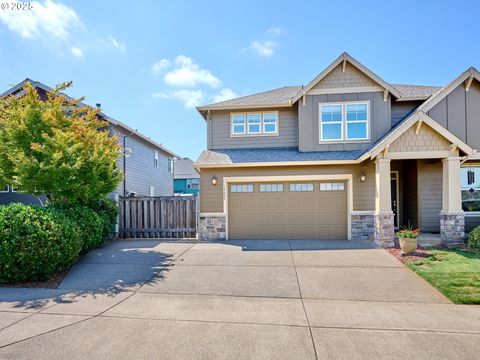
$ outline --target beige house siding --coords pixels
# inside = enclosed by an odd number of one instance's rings
[[[443,169],[441,160],[418,160],[418,201],[419,225],[423,232],[440,232],[440,221],[439,217],[442,207],[442,169]]]
[[[212,111],[210,119],[207,123],[208,143],[208,149],[215,149],[252,148],[281,147],[298,147],[298,120],[297,107],[295,104],[293,107],[284,109],[259,109],[231,111]],[[250,135],[231,136],[231,112],[258,112],[256,113],[278,111],[279,116],[279,130],[278,135]]]
[[[395,141],[390,145],[389,152],[409,152],[432,151],[448,151],[450,143],[441,135],[427,125],[422,125],[418,134],[416,134],[416,129],[417,125],[412,126]]]
[[[339,65],[334,69],[317,84],[312,88],[316,90],[321,89],[347,88],[350,87],[362,87],[379,86],[376,82],[357,69],[356,67],[347,62],[345,68],[345,72],[343,72],[343,64]]]
[[[364,165],[311,166],[281,167],[247,168],[230,168],[208,169],[201,169],[200,210],[203,213],[214,213],[223,212],[223,177],[240,176],[264,176],[287,175],[315,175],[338,174],[353,174],[353,211],[373,211],[375,208],[375,167],[373,162],[369,162]],[[366,181],[362,183],[359,179],[362,172],[366,173]],[[217,185],[213,185],[211,180],[214,175],[218,180]]]

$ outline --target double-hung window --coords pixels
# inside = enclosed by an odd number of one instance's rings
[[[364,140],[368,139],[368,103],[357,103],[353,104],[345,104],[346,122],[346,140]]]
[[[231,135],[233,136],[266,135],[278,135],[278,112],[252,112],[250,113],[237,113],[231,114]]]
[[[324,141],[341,141],[343,138],[343,104],[333,104],[331,105],[320,105],[320,109],[321,113],[320,117],[321,119],[321,139]]]
[[[245,120],[245,114],[236,114],[232,115],[232,127],[231,131],[233,135],[237,135],[244,134],[246,133]]]
[[[263,132],[266,134],[272,134],[277,133],[277,114],[275,113],[264,113],[263,116]]]
[[[347,103],[319,104],[320,132],[320,142],[329,142],[369,140],[369,102],[351,102]]]
[[[250,113],[252,114],[247,114],[248,132],[250,134],[260,134],[261,132],[261,114],[259,113]]]
[[[155,149],[154,152],[154,167],[158,167],[159,159],[159,151]]]

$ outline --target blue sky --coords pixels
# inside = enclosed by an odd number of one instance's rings
[[[388,82],[433,85],[444,85],[470,66],[480,67],[479,29],[477,24],[480,5],[478,1],[319,1],[303,2],[281,1],[94,1],[43,0],[32,3],[33,10],[0,10],[0,91],[29,77],[51,86],[72,79],[75,86],[67,92],[73,96],[85,96],[88,104],[101,103],[105,113],[144,133],[180,155],[195,159],[206,145],[205,123],[193,106],[283,86],[306,84],[345,50]]]

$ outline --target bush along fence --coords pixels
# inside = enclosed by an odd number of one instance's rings
[[[53,274],[68,269],[76,262],[80,255],[86,253],[102,243],[107,236],[113,232],[118,212],[117,204],[108,200],[100,200],[88,205],[51,205],[44,207],[15,203],[0,207],[0,283],[17,283],[48,280]]]
[[[195,238],[197,229],[197,198],[193,196],[187,197],[120,197],[119,202],[120,211],[119,220],[119,237],[126,238]]]

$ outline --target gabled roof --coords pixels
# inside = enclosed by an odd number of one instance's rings
[[[311,81],[298,93],[293,97],[292,102],[298,101],[301,97],[307,93],[333,70],[338,66],[344,62],[347,62],[351,64],[367,76],[373,80],[386,90],[393,94],[397,98],[401,97],[400,92],[390,84],[385,81],[362,64],[351,56],[345,51],[324,70],[319,74]]]
[[[174,178],[177,179],[185,179],[200,178],[200,176],[198,172],[194,169],[193,165],[194,161],[189,158],[181,158],[183,159],[178,159],[175,161],[174,170]]]
[[[480,74],[478,70],[473,67],[470,67],[447,85],[438,91],[421,105],[418,109],[418,111],[428,112],[430,110],[449,94],[461,84],[464,82],[471,81],[475,79],[480,82]]]
[[[406,131],[420,121],[426,124],[464,152],[469,155],[472,155],[476,151],[449,131],[432,118],[422,111],[417,110],[400,123],[372,146],[365,155],[366,155],[372,159],[378,155],[386,148],[401,136]]]
[[[301,90],[302,86],[287,86],[267,91],[220,102],[208,105],[196,107],[198,111],[213,110],[224,110],[233,109],[250,108],[273,107],[271,106],[277,107],[292,106],[291,99]]]
[[[102,112],[99,112],[99,116],[107,121],[112,124],[118,126],[122,128],[128,132],[136,135],[152,145],[163,151],[169,155],[177,158],[181,158],[176,154],[150,138],[135,130],[131,128],[125,124],[117,120],[110,117]],[[23,94],[23,87],[28,83],[35,87],[43,90],[47,92],[51,92],[55,90],[54,89],[37,81],[31,79],[27,78],[26,79],[1,94],[1,97],[3,97],[14,94],[18,92],[20,95]],[[63,93],[60,94],[70,101],[74,99]],[[81,102],[78,105],[92,107]]]

